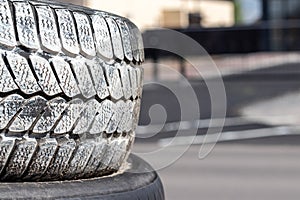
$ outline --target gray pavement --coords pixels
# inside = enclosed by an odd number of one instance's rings
[[[249,120],[258,121],[262,123],[274,126],[282,125],[299,126],[300,122],[300,109],[299,105],[300,99],[300,90],[292,92],[271,99],[265,100],[248,105],[241,109],[242,116]]]
[[[300,196],[300,136],[291,136],[270,137],[217,144],[211,154],[203,160],[198,159],[200,145],[194,145],[176,162],[158,171],[165,186],[167,200],[249,200],[298,200]],[[262,131],[275,129],[282,125],[292,126],[293,130],[300,133],[299,124],[299,110],[298,106],[300,86],[299,82],[300,78],[299,64],[294,63],[259,69],[239,74],[233,74],[223,77],[227,98],[227,119],[243,119],[241,126],[226,126],[223,131],[241,134],[248,134],[248,130],[257,130]],[[160,104],[165,108],[167,115],[166,121],[172,126],[172,122],[180,121],[180,112],[178,102],[173,94],[164,88],[149,86],[145,88],[141,116],[141,124],[146,125],[150,123],[150,118],[148,114],[149,108],[154,104]],[[202,120],[210,119],[210,100],[204,81],[195,80],[191,82],[197,94]],[[137,139],[134,152],[148,152],[158,150],[157,142],[164,138],[173,138],[177,131],[160,133],[145,141],[145,139]],[[173,146],[169,150],[154,157],[153,164],[163,163],[173,155],[181,151],[182,146]],[[173,83],[176,90],[185,97],[184,102],[189,104],[189,97],[180,85]],[[205,128],[199,130],[198,137],[207,132]],[[245,119],[251,122],[246,127]],[[156,115],[153,119],[160,119]],[[299,127],[294,129],[295,124]],[[183,119],[188,121],[192,119]]]
[[[202,161],[197,158],[200,146],[196,145],[192,146],[178,161],[168,167],[158,171],[162,179],[165,188],[167,200],[181,200],[185,199],[192,200],[263,200],[298,200],[300,196],[300,145],[289,145],[281,144],[282,138],[272,138],[279,143],[268,144],[264,142],[249,141],[247,145],[239,142],[233,143],[218,144],[209,156]],[[135,151],[146,151],[152,149],[154,144],[136,144]],[[161,154],[158,158],[157,162],[165,160],[176,151],[180,150],[180,147],[175,147],[167,154]],[[289,140],[300,141],[300,137]]]
[[[275,66],[271,68],[260,69],[245,73],[232,75],[223,77],[227,99],[227,117],[236,117],[241,116],[241,112],[244,107],[250,105],[263,101],[268,100],[291,93],[300,91],[300,86],[299,82],[300,78],[299,64],[285,64],[287,65]],[[181,117],[180,107],[180,103],[188,105],[193,105],[193,100],[188,92],[186,87],[178,82],[169,82],[171,90],[157,85],[147,85],[144,89],[141,114],[141,124],[146,124],[150,123],[149,112],[150,108],[155,104],[159,104],[165,108],[167,115],[167,122],[180,121]],[[202,119],[208,119],[211,115],[211,102],[209,93],[205,82],[200,80],[193,80],[191,84],[197,96]],[[179,101],[174,94],[180,94],[183,98],[182,102]],[[186,121],[191,119],[182,119]]]

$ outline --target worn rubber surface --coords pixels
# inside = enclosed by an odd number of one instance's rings
[[[164,192],[162,184],[156,172],[149,172],[153,171],[150,165],[136,156],[131,155],[128,160],[131,165],[131,168],[123,173],[112,177],[108,177],[88,180],[69,181],[61,182],[49,182],[27,183],[0,183],[0,187],[1,199],[94,199],[100,200],[104,199],[115,200],[133,200],[138,199],[145,200],[143,199],[152,200],[164,200]],[[142,172],[140,173],[132,173],[134,172]]]
[[[126,19],[109,13],[52,1],[31,1],[0,0],[0,175],[1,181],[40,180],[57,180],[85,178],[110,174],[117,171],[129,154],[139,116],[140,102],[142,91],[143,70],[140,66],[144,58],[142,39],[140,33],[134,24]]]

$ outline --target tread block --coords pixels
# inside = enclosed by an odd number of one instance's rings
[[[50,96],[53,96],[62,92],[57,81],[55,76],[49,63],[47,60],[39,56],[34,55],[30,55],[30,59],[34,70],[38,78],[38,82],[44,93]]]
[[[126,104],[125,104],[123,100],[119,101],[115,104],[115,108],[113,114],[105,131],[110,134],[116,132],[118,128],[118,126],[120,122],[123,115],[123,112],[125,109]]]
[[[109,66],[111,65],[104,64],[104,67],[108,83],[109,86],[109,90],[111,97],[117,100],[123,97],[123,94],[121,80],[119,74],[118,68],[114,65]]]
[[[107,144],[106,140],[102,139],[97,139],[100,140],[95,143],[95,147],[90,159],[89,158],[88,165],[87,163],[85,170],[84,168],[84,173],[88,176],[95,174],[97,169],[100,164],[101,160],[105,153],[106,152]]]
[[[133,120],[132,124],[133,122],[132,126],[133,130],[136,130],[137,126],[138,126],[140,111],[141,102],[140,99],[138,99],[134,102],[133,109]]]
[[[73,131],[74,134],[82,134],[89,131],[90,127],[93,122],[100,104],[97,100],[93,99],[85,103],[83,111],[82,110],[81,115],[75,128]]]
[[[41,116],[36,123],[36,124],[33,129],[33,133],[39,134],[43,133],[47,133],[51,130],[52,130],[54,126],[61,116],[64,111],[68,105],[66,101],[62,98],[59,97],[47,102],[47,107],[45,107],[44,112]]]
[[[115,57],[119,59],[120,60],[124,60],[124,56],[122,40],[119,28],[118,27],[116,22],[110,17],[106,18],[106,19],[110,32],[112,43],[113,48]]]
[[[98,96],[100,99],[104,99],[109,96],[108,86],[104,74],[102,66],[103,64],[99,59],[95,59],[91,61],[87,61],[86,63],[91,73],[96,91]]]
[[[70,160],[69,169],[67,175],[71,177],[75,177],[80,175],[83,173],[86,166],[91,156],[95,146],[95,143],[91,141],[91,142],[86,141],[84,142],[79,144],[78,148],[77,148],[71,161]]]
[[[22,91],[26,94],[32,94],[37,92],[41,90],[35,78],[27,61],[24,57],[19,55],[16,53],[12,53],[8,52],[6,56],[7,59],[9,63],[11,70],[12,70],[15,77],[15,81],[21,90]]]
[[[138,97],[141,97],[142,96],[143,82],[143,77],[144,79],[143,74],[143,69],[139,67],[136,67],[135,70],[136,70],[137,78],[137,87],[138,85],[137,93]]]
[[[137,75],[136,70],[133,68],[129,68],[130,80],[131,81],[132,93],[133,98],[135,99],[137,98],[139,94],[138,93],[138,88]]]
[[[140,62],[144,62],[145,58],[144,49],[143,39],[141,33],[138,29],[138,28],[135,29],[137,30],[136,33],[138,45],[139,57],[140,61],[139,59]]]
[[[134,116],[133,113],[134,111],[135,101],[129,103],[127,102],[130,106],[129,108],[129,112],[127,112],[129,116],[128,118],[128,122],[127,120],[126,123],[125,132],[131,132],[129,131],[134,130],[133,127],[133,122],[134,118],[133,120]]]
[[[32,162],[29,166],[25,177],[24,179],[26,180],[30,180],[33,177],[39,178],[40,177],[45,173],[54,155],[57,148],[57,143],[55,139],[47,139],[39,142],[39,146],[32,160]]]
[[[105,131],[107,127],[109,122],[115,111],[115,104],[112,102],[108,100],[104,100],[101,104],[99,108],[98,113],[95,118],[92,127],[91,125],[90,133],[92,134],[96,134],[101,133]]]
[[[7,67],[3,60],[2,56],[0,56],[0,92],[4,92],[3,93],[12,91],[18,89],[18,87],[15,83],[14,80],[9,71],[7,68]]]
[[[121,138],[123,139],[119,139],[117,147],[116,145],[115,153],[110,163],[110,167],[114,170],[118,170],[122,164],[123,163],[124,155],[126,155],[127,149],[126,150],[128,143],[128,139],[127,139]]]
[[[138,34],[136,33],[140,31],[134,26],[133,25],[131,22],[127,21],[123,23],[125,23],[125,24],[128,28],[130,32],[130,39],[132,48],[133,56],[134,60],[137,62],[141,61],[140,60],[139,50],[137,38],[135,35],[136,34]]]
[[[64,50],[72,54],[76,55],[80,53],[80,49],[79,44],[77,37],[76,29],[73,17],[72,18],[72,13],[67,9],[56,9],[55,12],[58,18],[58,25],[60,32],[60,37],[62,42],[62,46]]]
[[[20,113],[19,112],[13,122],[9,128],[10,131],[15,132],[23,132],[29,130],[38,117],[43,111],[44,109],[47,105],[47,100],[42,97],[38,96],[34,96],[26,101],[22,107],[22,109]]]
[[[95,91],[93,82],[90,74],[86,64],[85,65],[85,61],[81,60],[73,59],[71,62],[73,70],[77,79],[78,85],[82,95],[86,98],[90,98],[96,95],[96,91]]]
[[[65,94],[69,97],[73,97],[80,94],[80,91],[77,85],[76,79],[75,78],[72,72],[71,67],[67,62],[65,62],[63,58],[57,57],[53,57],[55,58],[51,59],[52,64],[55,70],[59,80],[61,88]]]
[[[120,133],[127,132],[131,131],[131,127],[129,125],[127,128],[127,126],[132,118],[132,115],[133,105],[132,101],[128,101],[124,104],[126,104],[124,108],[122,117],[119,124],[117,132]]]
[[[125,24],[123,20],[119,19],[116,19],[116,21],[118,25],[120,30],[123,43],[123,48],[125,56],[129,61],[133,61],[132,47],[131,44],[130,37],[130,33],[128,28]]]
[[[126,63],[121,63],[123,64],[117,64],[117,67],[120,72],[121,79],[122,83],[122,87],[124,95],[124,98],[128,100],[129,99],[132,97],[132,90],[130,81],[129,72],[130,66],[126,65]]]
[[[0,174],[1,174],[5,167],[5,166],[9,159],[15,145],[15,139],[11,138],[7,138],[3,136],[0,143]]]
[[[55,16],[53,10],[48,6],[36,6],[35,8],[37,12],[38,21],[39,29],[39,33],[41,40],[41,44],[43,48],[47,51],[51,51],[57,53],[61,51],[61,44],[58,32],[57,23],[56,25]]]
[[[74,151],[76,147],[76,143],[75,141],[71,139],[72,140],[67,140],[60,142],[58,142],[58,149],[49,166],[48,167],[47,171],[45,174],[44,179],[48,179],[49,177],[53,179],[60,174],[61,176],[63,175],[62,173],[66,171],[69,165],[68,164]]]
[[[3,45],[11,47],[15,47],[17,44],[15,32],[14,25],[12,17],[11,9],[7,0],[1,0],[0,3],[0,43]]]
[[[17,31],[19,40],[20,43],[24,46],[31,49],[36,49],[36,50],[40,48],[40,44],[37,31],[37,26],[34,15],[32,6],[27,2],[14,2],[13,4],[15,8],[16,24]]]
[[[70,102],[69,101],[69,105],[64,112],[64,114],[62,117],[54,130],[54,134],[62,134],[70,132],[74,126],[76,121],[78,120],[83,109],[83,101],[79,99],[75,99]]]
[[[98,15],[93,15],[92,17],[91,15],[93,27],[95,36],[95,40],[96,46],[98,53],[107,59],[112,59],[113,57],[113,50],[110,35],[109,30],[107,24],[105,20],[102,16]]]
[[[37,146],[37,142],[35,139],[31,139],[27,138],[28,139],[24,139],[21,141],[16,142],[16,146],[11,155],[10,159],[6,168],[5,175],[4,179],[6,180],[10,178],[11,177],[21,177],[24,173],[31,160]]]
[[[21,109],[24,102],[25,101],[23,97],[19,95],[11,95],[5,98],[0,101],[0,111],[1,109],[0,116],[0,129],[4,129],[7,128],[8,123],[12,120],[20,109]]]
[[[96,56],[96,50],[90,21],[87,15],[77,12],[73,12],[77,26],[79,38],[81,49],[84,55],[92,56],[92,57]]]
[[[105,153],[105,154],[101,160],[101,162],[99,166],[96,171],[98,172],[102,172],[107,170],[108,168],[109,170],[109,165],[114,155],[115,150],[116,146],[117,148],[118,142],[117,140],[112,140],[114,141],[109,141],[108,144],[107,149]]]

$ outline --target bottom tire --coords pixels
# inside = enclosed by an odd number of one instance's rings
[[[17,183],[0,183],[0,189],[1,199],[74,199],[121,200],[164,200],[164,193],[163,186],[159,177],[156,172],[155,173],[150,165],[140,158],[134,155],[130,155],[128,162],[131,167],[131,169],[125,171],[124,173],[109,177],[74,181],[54,182],[31,182]]]

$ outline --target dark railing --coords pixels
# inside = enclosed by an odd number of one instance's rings
[[[218,55],[219,54],[238,54],[258,52],[287,51],[300,51],[300,20],[283,20],[281,21],[275,21],[261,22],[251,26],[238,26],[222,28],[203,28],[201,27],[197,28],[173,29],[188,36],[197,42],[210,54]],[[166,30],[162,29],[156,29],[152,30],[148,30],[143,33],[144,42],[146,47],[151,46],[150,42],[154,41],[157,43],[163,43],[167,46],[170,45],[172,49],[181,47],[180,41],[176,41],[172,36],[168,35]],[[182,63],[182,59],[172,53],[155,49],[149,49],[145,48],[146,58],[151,59],[155,62],[164,57],[176,57]],[[185,55],[197,56],[197,52],[193,51],[193,49],[188,49]],[[182,71],[184,71],[184,66],[182,66]]]
[[[241,26],[221,28],[197,28],[173,29],[184,34],[192,38],[205,48],[206,51],[211,54],[246,53],[268,51],[300,51],[300,20],[286,21],[262,23],[250,26]],[[143,35],[145,46],[155,37],[156,42],[160,42],[168,43],[171,45],[175,42],[172,37],[162,34],[165,30],[156,29],[145,31]],[[146,56],[152,58],[154,53],[162,53],[152,49],[146,49]],[[168,54],[157,55],[160,56],[164,56]],[[194,54],[192,50],[190,54]]]

